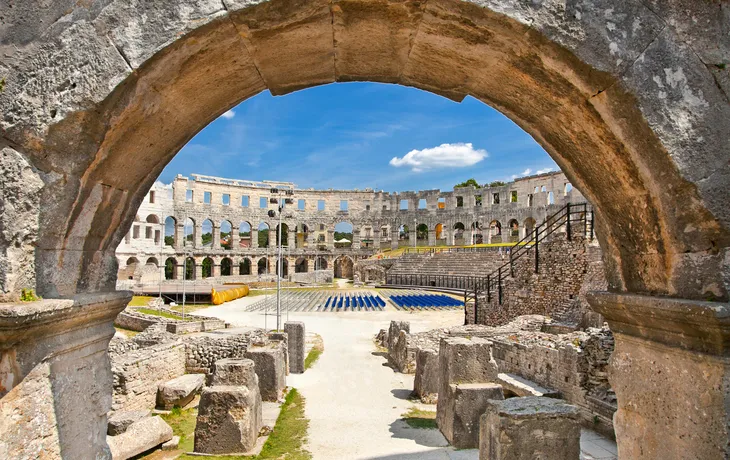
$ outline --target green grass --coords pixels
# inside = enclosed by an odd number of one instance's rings
[[[214,306],[213,304],[185,304],[185,314],[187,314],[200,310]],[[178,305],[174,306],[168,306],[168,308],[174,311],[178,312],[182,314],[183,309],[182,305]]]
[[[305,359],[305,370],[311,368],[317,361],[323,352],[324,348],[323,342],[321,336],[317,335],[315,339],[315,343],[313,347],[310,351]]]
[[[155,298],[151,296],[133,296],[131,301],[129,302],[128,306],[139,307],[147,306],[148,302]]]
[[[274,429],[264,445],[260,454],[256,456],[236,456],[228,455],[212,456],[211,458],[217,460],[312,460],[311,454],[304,449],[309,422],[304,415],[305,400],[296,389],[291,389],[286,397]],[[186,452],[192,452],[194,445],[194,431],[197,414],[197,409],[181,410],[176,407],[171,414],[162,416],[165,421],[172,427],[174,434],[181,437],[180,449]],[[178,459],[191,460],[200,460],[201,457],[183,454]]]
[[[403,420],[412,428],[427,429],[437,428],[436,419],[436,412],[432,411],[426,411],[413,406],[410,410],[402,415]]]
[[[169,313],[169,312],[152,309],[146,308],[139,308],[135,311],[146,314],[163,317],[165,318],[183,320],[182,316],[177,315]]]

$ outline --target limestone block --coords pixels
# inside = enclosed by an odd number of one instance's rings
[[[255,363],[255,372],[258,377],[259,385],[261,396],[264,401],[277,401],[281,398],[283,390],[286,386],[286,373],[283,348],[282,344],[272,344],[265,346],[251,346],[244,355],[244,357],[251,360]]]
[[[479,435],[480,417],[484,412],[490,400],[504,400],[503,391],[500,385],[492,383],[466,383],[464,384],[450,384],[446,392],[439,395],[439,408],[443,407],[442,415],[439,419],[439,429],[450,444],[457,448],[475,448],[479,446]]]
[[[117,436],[111,436],[106,438],[112,455],[112,460],[126,460],[166,442],[172,439],[173,435],[173,429],[163,420],[158,416],[144,418],[130,425],[124,433]]]
[[[211,386],[223,385],[236,386],[246,386],[250,391],[258,387],[258,378],[255,372],[255,362],[249,359],[229,358],[215,360],[213,373],[211,377]]]
[[[213,454],[242,453],[249,451],[254,447],[262,424],[262,406],[260,396],[256,390],[251,390],[244,386],[213,386],[204,388],[201,397],[196,424],[194,448],[194,452]]]
[[[284,344],[283,348],[284,352],[286,375],[289,375],[290,371],[290,360],[288,346],[288,335],[286,332],[272,331],[268,333],[268,337],[269,341],[276,341],[280,342]]]
[[[522,398],[512,398],[502,401],[489,401],[480,422],[479,444],[480,460],[517,460],[538,458],[542,460],[565,460],[578,459],[580,455],[580,437],[579,414],[577,407],[567,404],[564,400],[542,397],[524,397]]]
[[[387,346],[389,354],[391,353],[399,336],[399,331],[403,330],[408,333],[410,333],[410,323],[407,321],[391,321],[388,331],[387,340]]]
[[[439,384],[438,351],[430,349],[418,349],[416,355],[416,366],[414,384],[414,392],[420,398],[423,403],[434,404],[438,398]]]
[[[163,451],[173,451],[178,449],[180,441],[180,436],[173,436],[172,439],[162,444],[161,449]]]
[[[186,374],[159,385],[157,396],[157,407],[168,410],[176,406],[183,407],[192,401],[197,393],[202,389],[206,377],[202,374]]]
[[[134,423],[149,415],[149,411],[116,411],[109,416],[107,434],[110,436],[115,436],[124,433],[132,423]]]
[[[289,369],[291,373],[299,374],[304,373],[305,369],[304,365],[306,354],[306,343],[305,324],[302,322],[288,322],[284,324],[288,339]]]

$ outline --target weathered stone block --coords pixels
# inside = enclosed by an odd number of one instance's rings
[[[266,401],[275,401],[279,400],[286,385],[286,372],[284,359],[283,346],[280,344],[273,344],[266,346],[253,346],[248,349],[244,355],[248,359],[252,360],[255,364],[254,370],[257,376],[262,399]]]
[[[110,436],[115,436],[124,433],[131,424],[149,415],[149,411],[116,411],[109,416],[107,434]]]
[[[392,351],[399,336],[399,332],[402,330],[409,334],[410,330],[410,323],[407,321],[391,321],[388,331],[387,338],[387,345],[389,356]]]
[[[173,451],[178,449],[180,441],[180,436],[173,436],[172,439],[162,444],[161,449],[163,451]]]
[[[210,383],[211,386],[244,386],[251,390],[258,387],[258,378],[255,372],[255,362],[249,359],[229,358],[225,358],[215,361],[214,368]]]
[[[159,385],[157,396],[157,407],[167,410],[171,409],[175,406],[183,407],[190,403],[203,386],[205,381],[205,375],[201,374],[186,374]]]
[[[562,400],[543,397],[526,397],[522,398],[512,398],[502,401],[489,400],[485,413],[481,416],[479,442],[480,460],[517,460],[538,458],[542,460],[565,460],[578,459],[580,455],[580,430],[578,409]]]
[[[302,322],[287,322],[285,325],[285,329],[288,339],[289,369],[291,373],[299,374],[304,373],[305,369],[304,365],[306,354],[306,345],[305,324]]]
[[[467,383],[463,384],[450,384],[446,392],[441,394],[439,400],[440,407],[442,399],[445,402],[439,424],[439,428],[451,445],[457,448],[475,448],[479,446],[479,435],[480,417],[484,412],[490,400],[504,400],[503,391],[500,385],[492,383]]]
[[[251,390],[244,386],[213,386],[204,388],[201,396],[195,432],[195,439],[194,448],[195,452],[212,454],[243,453],[252,449],[255,445],[262,422],[262,405],[260,396],[256,390]]]
[[[152,417],[147,417],[131,424],[125,432],[117,436],[111,436],[106,438],[112,455],[112,460],[126,460],[166,442],[172,439],[173,435],[173,430],[164,420],[157,416]]]
[[[429,404],[434,404],[438,398],[439,384],[439,372],[438,351],[430,349],[418,349],[416,356],[416,366],[414,384],[414,392],[420,398],[422,402]]]

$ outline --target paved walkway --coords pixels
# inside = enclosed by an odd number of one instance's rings
[[[395,311],[380,312],[306,313],[290,313],[289,320],[305,321],[308,334],[312,332],[322,335],[325,350],[316,365],[304,374],[288,376],[288,385],[298,388],[306,399],[306,414],[310,421],[308,448],[316,460],[366,459],[391,460],[420,460],[445,459],[478,460],[478,450],[455,450],[449,447],[438,430],[413,429],[398,419],[414,405],[407,398],[413,387],[413,375],[400,374],[385,365],[386,360],[375,348],[373,338],[380,328],[386,328],[392,319],[410,320],[412,332],[463,324],[463,312],[456,311],[411,313]],[[205,314],[222,318],[236,326],[264,326],[263,314],[242,312],[246,299],[239,300],[205,310]],[[601,456],[611,452],[595,444],[597,456],[588,455],[584,458],[613,458]],[[276,321],[270,317],[267,324],[271,327]],[[601,443],[603,439],[591,433]]]

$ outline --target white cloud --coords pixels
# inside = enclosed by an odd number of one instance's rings
[[[411,167],[412,171],[417,172],[437,168],[455,168],[471,166],[481,161],[488,156],[487,152],[482,149],[475,149],[471,143],[456,143],[452,144],[443,144],[436,147],[419,150],[413,150],[409,152],[401,158],[395,157],[390,160],[390,165],[397,167],[405,166]]]
[[[522,177],[529,176],[532,172],[533,171],[529,168],[527,168],[520,174],[515,174],[511,176],[512,180]]]
[[[232,110],[228,110],[221,115],[222,118],[229,119],[229,120],[235,117],[235,112]]]
[[[550,167],[542,169],[536,171],[536,174],[540,175],[541,174],[545,174],[553,171],[554,169]]]

